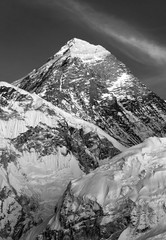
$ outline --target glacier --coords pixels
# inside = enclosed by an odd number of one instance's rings
[[[49,221],[45,231],[39,236],[47,236],[51,238],[56,231],[58,239],[62,239],[67,236],[72,239],[104,239],[133,240],[158,239],[165,239],[166,233],[166,226],[165,222],[166,216],[165,200],[166,174],[166,164],[165,160],[166,156],[166,138],[161,138],[153,137],[146,140],[142,143],[126,150],[122,153],[112,158],[110,162],[102,166],[85,176],[71,181],[63,195],[63,202],[61,198],[57,205],[56,213]],[[91,232],[95,235],[93,238]]]
[[[74,239],[97,240],[101,239],[118,240],[165,239],[165,184],[166,116],[166,102],[160,98],[136,78],[127,67],[107,50],[101,46],[96,46],[80,39],[74,38],[68,42],[41,67],[32,71],[24,77],[10,84],[5,82],[0,82],[0,236],[0,240]]]
[[[1,103],[0,110],[0,176],[1,213],[0,211],[1,222],[0,235],[4,237],[10,237],[13,239],[19,239],[21,235],[34,225],[46,220],[54,209],[55,204],[67,186],[69,181],[85,174],[98,166],[104,152],[107,151],[103,156],[104,159],[115,151],[115,153],[123,151],[126,147],[95,125],[70,114],[46,101],[34,93],[32,94],[10,84],[4,82],[0,82],[0,99]]]

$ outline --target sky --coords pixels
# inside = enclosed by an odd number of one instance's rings
[[[82,39],[94,44],[98,44],[103,46],[113,54],[129,68],[131,72],[161,97],[166,99],[166,8],[166,0],[68,0],[0,0],[0,81],[12,82],[24,76],[34,69],[40,67],[68,41],[74,37]]]

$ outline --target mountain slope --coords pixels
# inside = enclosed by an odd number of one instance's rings
[[[47,226],[44,232],[39,234],[37,239],[52,239],[53,235],[55,240],[64,239],[70,239],[95,240],[99,239],[120,240],[140,240],[153,239],[161,240],[165,239],[166,233],[166,195],[165,189],[166,183],[166,164],[165,160],[166,154],[166,138],[160,138],[154,137],[148,139],[142,143],[128,149],[111,159],[110,163],[102,166],[95,170],[91,173],[78,179],[71,181],[59,202],[57,205],[55,214],[49,221]]]
[[[3,240],[64,239],[117,239],[122,240],[128,234],[130,239],[137,239],[143,233],[153,236],[156,228],[160,234],[164,228],[161,224],[158,228],[158,219],[162,219],[164,206],[157,203],[161,192],[164,196],[164,174],[165,139],[151,138],[143,144],[141,142],[148,137],[154,136],[163,137],[166,133],[166,103],[152,92],[129,72],[127,68],[110,53],[101,46],[95,46],[78,39],[74,39],[69,42],[43,66],[17,81],[12,85],[2,82],[0,84],[0,219],[0,236]],[[150,207],[146,201],[147,195],[153,197],[156,193],[157,202],[153,198]],[[153,224],[150,221],[150,213],[145,211],[144,205],[152,209]],[[142,227],[142,219],[131,220],[139,213],[145,219]],[[142,144],[127,150],[127,148],[138,143]]]
[[[101,129],[93,124],[78,118],[62,110],[41,98],[35,94],[31,94],[23,90],[4,82],[0,82],[0,208],[0,217],[1,221],[0,230],[0,236],[4,239],[9,239],[17,240],[29,229],[35,225],[45,220],[53,211],[55,203],[60,197],[70,180],[83,175],[98,167],[101,161],[124,150],[124,146],[111,137]]]
[[[166,129],[165,121],[166,117],[166,103],[150,90],[129,72],[125,65],[117,60],[112,54],[102,47],[90,44],[85,41],[77,39],[72,39],[56,54],[44,65],[38,69],[33,71],[24,78],[14,83],[16,85],[32,93],[34,92],[43,98],[71,114],[93,123],[101,128],[124,145],[128,147],[141,142],[148,137],[153,136],[165,137]]]

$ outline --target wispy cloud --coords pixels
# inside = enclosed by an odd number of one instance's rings
[[[102,13],[93,9],[90,5],[86,4],[79,0],[33,0],[33,3],[45,5],[49,7],[53,10],[57,6],[61,8],[68,13],[69,17],[73,18],[76,21],[80,21],[87,25],[87,27],[97,32],[106,36],[109,43],[123,52],[131,58],[137,61],[145,64],[154,65],[159,64],[157,65],[162,65],[166,63],[166,47],[159,44],[148,39],[148,36],[143,35],[130,24],[113,16]]]
[[[131,25],[122,20],[120,20],[114,17],[109,15],[109,16],[104,13],[101,13],[95,10],[91,7],[87,5],[83,4],[79,1],[73,0],[68,0],[68,10],[71,11],[71,9],[78,14],[79,18],[86,23],[89,27],[98,32],[107,36],[109,41],[116,40],[110,43],[114,45],[118,48],[123,52],[138,61],[151,64],[154,62],[160,64],[166,64],[166,46],[161,46],[155,42],[149,39],[138,31]]]

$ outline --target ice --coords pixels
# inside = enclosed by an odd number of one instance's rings
[[[128,149],[122,153],[114,157],[111,162],[100,167],[89,174],[78,179],[72,180],[70,192],[73,194],[73,199],[77,198],[84,199],[85,203],[89,199],[95,202],[96,201],[101,206],[105,215],[103,216],[101,224],[104,225],[110,222],[116,222],[116,218],[123,217],[124,204],[123,200],[130,199],[134,204],[134,208],[131,209],[130,218],[133,219],[131,224],[122,232],[118,239],[119,240],[143,240],[154,237],[157,240],[165,239],[165,237],[160,239],[160,234],[162,234],[166,231],[165,200],[166,176],[166,138],[151,137],[147,139],[142,143]],[[58,215],[60,218],[59,211],[56,216],[51,219],[49,223],[51,229],[56,230],[60,229]],[[136,232],[137,229],[145,229],[145,231]],[[153,216],[149,213],[153,211]],[[73,215],[76,210],[73,210]]]

